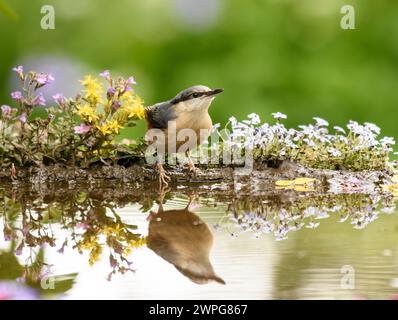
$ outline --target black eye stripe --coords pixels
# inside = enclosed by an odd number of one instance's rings
[[[175,99],[171,100],[172,105],[173,104],[177,104],[177,103],[189,100],[193,98],[197,98],[199,97],[207,94],[207,92],[194,92],[187,94]]]

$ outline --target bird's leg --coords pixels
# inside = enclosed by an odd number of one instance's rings
[[[189,194],[189,198],[188,203],[186,207],[186,208],[188,211],[190,207],[193,203],[196,197],[195,192],[194,194],[193,192]]]
[[[163,185],[167,187],[168,185],[168,180],[169,182],[171,178],[167,175],[165,169],[163,168],[163,164],[159,162],[158,164],[157,162],[157,168],[159,172],[159,182],[161,187]]]
[[[158,213],[161,212],[165,211],[164,210],[163,208],[164,198],[167,192],[171,191],[170,190],[167,186],[164,186],[160,189],[158,201],[159,203]]]
[[[10,173],[11,178],[13,181],[17,179],[16,170],[14,163],[12,163]]]
[[[147,221],[151,221],[156,215],[164,211],[163,204],[165,195],[170,189],[169,190],[167,186],[161,186],[159,190],[159,194],[158,203],[159,207],[157,212],[153,211],[150,211],[150,212],[146,219]]]
[[[188,160],[188,165],[189,171],[194,172],[192,173],[197,173],[198,170],[195,165],[191,158],[190,158],[188,150],[187,152],[186,150],[185,154]]]

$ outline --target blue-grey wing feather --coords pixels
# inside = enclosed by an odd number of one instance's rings
[[[150,128],[166,129],[169,121],[176,120],[176,115],[174,111],[173,104],[167,101],[168,102],[163,102],[150,106],[145,109],[146,115],[146,119]]]

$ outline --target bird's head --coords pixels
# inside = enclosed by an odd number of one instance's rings
[[[179,93],[170,101],[172,104],[176,104],[183,103],[186,109],[190,111],[199,110],[204,110],[208,108],[214,99],[216,95],[224,91],[223,89],[211,89],[207,86],[197,85],[198,86],[193,86],[184,90]]]

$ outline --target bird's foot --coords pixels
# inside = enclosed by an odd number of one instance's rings
[[[16,170],[14,163],[12,163],[10,173],[11,178],[13,181],[17,179]]]
[[[188,199],[187,209],[194,209],[192,208],[196,207],[196,204],[194,203],[196,196],[196,194],[192,192],[188,194],[189,200]]]
[[[168,181],[172,180],[171,179],[170,176],[167,175],[165,170],[164,169],[162,164],[158,164],[157,166],[159,173],[159,182],[161,186],[163,186],[162,185],[167,187],[168,185]]]
[[[189,160],[188,163],[188,167],[189,171],[193,173],[194,174],[198,173],[199,170],[195,165],[192,160]]]

